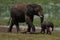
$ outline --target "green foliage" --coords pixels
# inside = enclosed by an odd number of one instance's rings
[[[10,14],[10,10],[11,6],[19,2],[30,3],[36,3],[41,5],[42,6],[45,18],[44,20],[47,20],[45,21],[50,20],[51,21],[52,20],[54,22],[55,26],[60,26],[59,23],[60,25],[60,0],[55,1],[57,0],[0,0],[0,25],[7,24],[7,20],[9,20]],[[38,16],[35,20],[34,18],[34,23],[37,27],[38,26],[40,25],[39,21],[40,21]],[[49,16],[46,15],[47,13],[48,15]],[[25,25],[25,24],[26,23],[22,24]],[[6,20],[6,18],[7,18],[7,19]]]

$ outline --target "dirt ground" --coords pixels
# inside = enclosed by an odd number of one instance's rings
[[[8,34],[8,28],[10,27],[6,26],[0,26],[0,32],[7,32]],[[20,33],[23,33],[27,31],[26,25],[25,27],[23,26],[21,26],[20,31]],[[13,26],[12,33],[17,33],[17,29],[14,27]],[[38,33],[36,34],[40,33],[40,29],[41,28],[37,27],[35,33]],[[60,26],[59,28],[54,28],[54,30],[60,30]]]
[[[8,32],[8,27],[0,27],[0,32]],[[20,32],[26,32],[28,30],[25,28],[20,28]],[[14,27],[12,30],[12,33],[16,33],[17,31],[16,27],[15,29]],[[40,29],[36,29],[36,33],[39,33],[40,31]]]

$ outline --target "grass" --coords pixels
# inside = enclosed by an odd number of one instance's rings
[[[16,33],[8,33],[0,32],[0,40],[60,40],[60,31],[55,31],[51,34],[53,35],[41,34],[28,34]]]
[[[45,0],[42,0],[42,1],[41,0],[6,0],[4,1],[4,0],[0,0],[1,7],[0,7],[0,16],[2,16],[2,18],[0,17],[0,25],[8,25],[8,21],[9,21],[9,19],[4,19],[4,17],[9,16],[9,14],[10,12],[9,11],[10,11],[10,8],[14,4],[19,2],[25,2],[25,3],[37,3],[37,4],[41,4],[41,6],[43,8],[43,11],[45,15],[45,13],[52,13],[54,17],[56,18],[55,16],[57,16],[58,19],[54,19],[54,18],[47,18],[47,19],[45,19],[46,21],[53,21],[54,25],[55,25],[55,27],[59,27],[60,26],[60,18],[59,17],[60,17],[59,13],[60,14],[60,11],[59,11],[60,9],[59,8],[60,7],[59,4],[60,4],[60,0],[57,0],[57,1],[56,0],[47,0],[45,1]],[[34,24],[35,26],[40,26],[40,21],[39,18],[36,19],[34,19]],[[26,25],[26,23],[23,23],[19,25],[22,25],[23,24],[23,25]],[[54,16],[54,15],[56,15]],[[58,15],[57,15],[58,14]]]
[[[43,0],[42,1],[40,0],[31,0],[33,1],[29,0],[7,0],[3,1],[5,0],[0,0],[1,7],[0,8],[1,8],[0,11],[1,12],[0,15],[0,25],[8,25],[8,23],[9,19],[4,19],[5,17],[9,17],[9,12],[10,14],[9,10],[10,12],[10,7],[14,4],[19,2],[28,3],[34,3],[41,4],[41,6],[43,9],[44,14],[49,13],[49,14],[52,13],[54,18],[48,18],[44,20],[48,21],[52,21],[54,23],[55,27],[60,27],[60,17],[59,19],[60,15],[59,13],[60,13],[59,9],[60,10],[59,8],[60,6],[59,7],[60,1],[60,0],[55,1],[57,0],[45,0],[47,1]],[[34,21],[34,25],[36,26],[40,26],[40,22],[39,18],[35,18]],[[26,25],[26,23],[21,23],[23,24],[19,23],[21,24],[19,25]],[[57,17],[57,19],[53,19],[56,18]],[[2,18],[1,19],[1,17],[2,17]]]

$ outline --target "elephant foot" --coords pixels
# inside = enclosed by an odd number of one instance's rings
[[[13,32],[8,30],[9,34],[10,33]]]

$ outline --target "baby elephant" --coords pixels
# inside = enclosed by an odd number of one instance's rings
[[[52,28],[52,32],[54,28],[54,24],[51,22],[46,22],[44,21],[41,25],[41,33],[45,33],[46,31],[47,34],[51,34],[51,32],[50,28]]]

